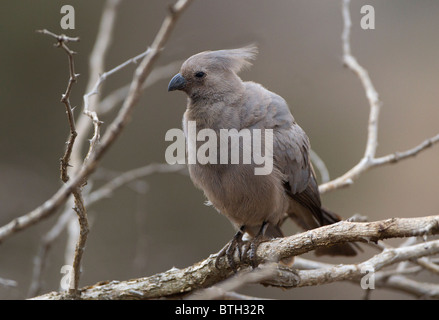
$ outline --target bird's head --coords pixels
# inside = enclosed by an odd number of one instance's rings
[[[185,92],[192,100],[202,99],[218,99],[222,95],[232,92],[241,84],[241,80],[236,74],[245,68],[251,66],[251,60],[255,59],[257,52],[257,47],[253,46],[248,46],[242,48],[226,50],[210,51],[202,52],[192,56],[185,61],[182,66],[179,73],[172,78],[168,86],[168,91],[180,90]]]

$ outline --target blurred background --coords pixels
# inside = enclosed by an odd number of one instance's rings
[[[243,79],[258,82],[286,99],[297,121],[308,134],[313,148],[325,162],[333,179],[356,164],[364,153],[369,108],[364,91],[357,77],[342,66],[341,34],[343,25],[340,1],[306,0],[197,0],[182,15],[156,66],[182,60],[200,51],[233,48],[256,42],[260,52],[252,68],[241,75]],[[88,59],[96,37],[104,1],[75,1],[23,0],[0,2],[0,226],[38,207],[60,188],[59,163],[68,133],[64,106],[59,100],[67,85],[68,67],[65,53],[52,47],[53,38],[35,33],[36,29],[46,28],[53,32],[81,37],[81,42],[69,45],[76,52],[76,71],[81,74],[70,98],[77,116],[82,108],[82,98],[88,78]],[[83,260],[81,287],[105,280],[124,280],[162,272],[174,267],[183,268],[203,259],[222,248],[233,236],[234,230],[226,218],[204,204],[205,198],[185,174],[164,173],[152,175],[143,180],[142,188],[122,187],[113,196],[88,208],[92,226]],[[351,40],[353,53],[368,71],[383,103],[379,125],[378,156],[409,149],[439,132],[439,40],[439,1],[377,0],[351,3],[353,26]],[[325,206],[347,218],[356,213],[368,216],[370,220],[398,217],[428,216],[439,213],[439,145],[408,160],[367,172],[351,187],[326,194],[322,198]],[[167,93],[167,85],[172,75],[178,72],[177,66],[167,78],[157,82],[145,91],[130,124],[105,156],[101,166],[108,172],[121,172],[155,162],[164,162],[165,150],[170,143],[163,139],[168,129],[180,127],[187,99],[182,92]],[[171,1],[155,0],[129,0],[119,6],[113,42],[106,63],[107,70],[140,53],[152,42]],[[57,220],[59,213],[17,234],[0,244],[0,278],[16,280],[17,287],[0,287],[0,299],[26,299],[32,275],[33,264],[41,239]],[[288,299],[361,299],[365,294],[358,283],[338,283],[324,286],[284,290],[254,285],[243,287],[239,292],[260,297]],[[64,233],[51,247],[43,277],[41,293],[59,289],[66,242]],[[106,81],[102,96],[130,82],[135,66],[131,66]],[[62,30],[60,9],[65,3],[75,7],[75,30]],[[360,9],[365,3],[375,7],[375,30],[362,30]],[[386,290],[373,290],[371,299],[407,299],[411,296]],[[367,248],[359,258],[318,258],[323,261],[335,263],[355,263],[377,252]],[[92,178],[95,187],[107,181],[108,177],[101,173]],[[290,234],[299,231],[291,224],[286,224],[285,233]],[[114,118],[114,113],[102,117],[107,125]],[[438,279],[425,275],[426,279],[437,283]]]

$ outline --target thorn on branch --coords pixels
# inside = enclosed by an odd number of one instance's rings
[[[70,95],[73,84],[77,82],[77,76],[80,76],[75,71],[74,59],[73,56],[77,53],[71,49],[65,44],[71,41],[79,41],[78,37],[74,38],[63,35],[57,35],[45,29],[37,32],[52,36],[58,41],[56,45],[64,50],[68,56],[69,64],[69,71],[70,75],[65,93],[62,94],[61,102],[65,105],[70,131],[70,133],[65,152],[60,161],[60,175],[62,182],[67,183],[70,179],[68,170],[70,159],[77,134],[75,122],[73,114],[73,109],[70,103]],[[79,285],[80,271],[82,257],[87,237],[89,231],[88,228],[87,214],[82,195],[82,185],[73,188],[72,193],[75,200],[75,206],[73,209],[76,213],[78,217],[80,228],[80,235],[77,244],[73,264],[72,281],[72,285],[69,291],[72,298],[79,298],[80,292],[78,289]],[[83,184],[87,183],[85,180]]]
[[[177,11],[174,6],[176,5],[172,4],[169,4],[168,6],[168,10],[171,15],[174,16],[177,12]]]

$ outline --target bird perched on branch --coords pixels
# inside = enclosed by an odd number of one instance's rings
[[[249,254],[251,261],[255,256],[257,245],[263,240],[283,236],[280,226],[286,214],[304,229],[308,230],[340,221],[338,216],[322,207],[317,182],[309,157],[310,144],[307,135],[294,119],[285,100],[278,95],[251,81],[242,81],[238,74],[242,70],[250,66],[257,53],[255,45],[236,49],[201,52],[188,58],[183,64],[179,73],[174,76],[168,85],[168,91],[180,90],[186,93],[188,98],[187,108],[183,118],[183,126],[186,136],[188,132],[188,124],[192,121],[196,122],[196,130],[209,129],[217,133],[219,142],[221,129],[235,129],[239,132],[247,128],[252,133],[257,129],[272,132],[272,145],[273,167],[270,173],[257,175],[254,169],[258,166],[252,157],[251,163],[198,163],[188,164],[190,176],[195,186],[203,190],[205,195],[213,206],[230,220],[238,231],[234,237],[220,253],[216,262],[225,255],[231,267],[235,267],[233,256],[237,250],[241,256],[242,238],[245,232],[251,237]],[[316,253],[322,254],[351,256],[357,254],[350,243],[320,248]],[[202,141],[196,141],[194,146],[187,138],[188,149],[201,147]],[[239,145],[241,151],[247,146]],[[222,152],[218,143],[218,153]],[[263,139],[262,144],[268,142]]]

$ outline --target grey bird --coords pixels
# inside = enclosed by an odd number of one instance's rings
[[[221,129],[250,129],[273,129],[273,171],[266,175],[254,175],[255,162],[234,164],[188,164],[190,176],[195,186],[202,190],[209,201],[219,212],[227,217],[238,230],[235,236],[219,254],[218,259],[225,255],[231,267],[236,267],[232,257],[237,250],[241,256],[242,237],[245,232],[253,239],[251,242],[250,259],[254,258],[257,245],[264,239],[284,237],[280,228],[285,216],[291,217],[302,229],[308,230],[340,221],[340,217],[322,207],[316,177],[309,158],[310,142],[305,132],[296,122],[290,111],[287,102],[280,96],[251,81],[242,81],[238,74],[243,69],[249,67],[257,54],[257,49],[254,45],[243,48],[202,52],[192,56],[183,63],[179,73],[174,76],[168,85],[168,91],[181,90],[187,94],[187,108],[183,117],[183,128],[187,136],[188,121],[195,121],[197,131],[208,128],[213,130],[219,134]],[[347,243],[318,249],[315,253],[320,254],[353,256],[356,252],[351,243]],[[203,142],[197,142],[196,148]]]

